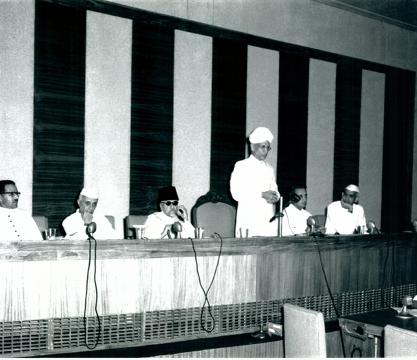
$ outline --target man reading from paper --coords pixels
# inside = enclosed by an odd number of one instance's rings
[[[353,234],[358,231],[358,228],[366,227],[366,220],[363,207],[357,204],[357,201],[359,193],[359,187],[352,184],[346,187],[343,191],[341,200],[333,202],[328,205],[327,212],[326,223],[325,225],[327,234]]]
[[[236,162],[230,180],[230,190],[233,197],[238,203],[235,233],[236,237],[246,236],[246,230],[249,236],[277,236],[277,220],[269,222],[275,213],[275,204],[280,198],[276,181],[273,167],[265,161],[271,147],[273,136],[270,130],[265,127],[258,127],[252,131],[249,137],[251,155],[246,159]]]
[[[98,191],[96,189],[89,187],[84,187],[81,191],[78,198],[77,203],[79,207],[74,213],[65,218],[62,224],[66,234],[65,239],[85,240],[88,239],[87,230],[88,225],[94,222],[96,225],[96,230],[92,236],[96,239],[102,240],[109,239],[117,239],[118,237],[109,220],[103,215],[95,212],[99,197]]]

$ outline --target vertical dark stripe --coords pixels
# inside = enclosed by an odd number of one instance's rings
[[[130,214],[147,214],[156,210],[156,204],[157,192],[160,187],[171,185],[172,179],[173,135],[173,107],[174,31],[166,28],[149,26],[134,22],[133,27],[132,62],[132,102],[131,135],[130,191]]]
[[[382,192],[381,227],[384,232],[393,232],[406,230],[410,229],[412,189],[413,161],[414,107],[415,85],[415,73],[403,70],[393,69],[388,72],[386,77],[385,96],[385,110],[384,129],[383,152],[383,171]]]
[[[85,93],[85,56],[86,14],[85,10],[76,9],[40,1],[36,1],[35,15],[34,102],[34,158],[33,181],[33,213],[48,216],[50,226],[57,227],[64,217],[74,211],[74,201],[83,183],[84,167],[84,115]]]
[[[355,62],[346,62],[337,64],[336,81],[336,98],[335,121],[334,158],[334,169],[333,200],[339,200],[344,187],[350,184],[354,184],[358,185],[359,179],[360,122],[361,102],[361,92],[362,70]]]
[[[279,84],[279,115],[278,142],[277,179],[279,190],[285,197],[293,186],[301,185],[306,185],[307,151],[308,111],[309,60],[308,56],[281,52],[280,57]]]
[[[247,64],[247,44],[214,38],[213,43],[212,97],[212,119],[210,181],[210,190],[230,198],[229,185],[230,175],[236,161],[241,160],[245,157],[246,115],[246,86]]]

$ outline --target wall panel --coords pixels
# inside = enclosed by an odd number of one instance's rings
[[[247,93],[246,116],[246,137],[255,128],[259,126],[265,126],[270,129],[274,136],[271,150],[268,155],[267,161],[276,169],[277,160],[278,118],[278,97],[279,75],[279,52],[250,46],[248,48]]]
[[[308,101],[308,128],[307,151],[307,182],[308,200],[307,209],[313,214],[324,214],[325,207],[332,201],[333,186],[334,140],[335,114],[336,68],[336,64],[328,62],[316,60],[310,60],[309,94]]]
[[[385,114],[384,123],[382,188],[383,204],[381,211],[381,227],[383,231],[402,231],[410,228],[412,181],[413,126],[415,87],[415,73],[411,73],[407,71],[398,69],[393,69],[386,74],[385,91]]]
[[[233,169],[235,162],[245,157],[246,115],[246,86],[247,64],[247,46],[243,43],[230,41],[218,38],[214,38],[213,43],[212,106],[212,126],[211,135],[212,139],[211,148],[210,190],[222,195],[228,195],[230,175]]]
[[[156,210],[158,189],[172,184],[173,111],[174,67],[174,30],[133,22],[132,56],[131,143],[130,184],[130,214],[147,214]]]
[[[173,183],[176,187],[182,203],[190,210],[198,197],[206,193],[210,187],[210,155],[211,133],[211,83],[212,61],[212,38],[180,31],[175,31],[174,105],[174,132],[173,155]]]
[[[377,227],[380,227],[381,207],[383,201],[381,197],[382,191],[382,165],[383,143],[384,121],[384,97],[385,75],[383,74],[367,71],[363,71],[362,78],[362,86],[360,144],[359,174],[360,202],[364,208],[366,218],[376,222]]]
[[[337,65],[336,82],[335,134],[334,155],[334,171],[333,200],[340,200],[342,190],[349,184],[358,184],[359,178],[359,162],[360,128],[361,88],[361,69],[358,64],[352,61],[343,61]]]
[[[33,160],[33,91],[34,19],[35,6],[33,2],[1,1],[0,6],[0,134],[1,138],[0,145],[0,151],[3,159],[0,163],[0,179],[11,179],[15,181],[18,188],[22,194],[19,201],[19,207],[32,211],[32,182]]]
[[[279,118],[278,141],[278,162],[277,166],[278,180],[278,186],[282,195],[287,196],[292,186],[305,185],[306,181],[307,151],[307,134],[308,100],[309,62],[309,58],[305,55],[293,53],[280,52],[279,89]]]
[[[116,226],[119,236],[123,237],[122,219],[129,214],[130,126],[131,84],[131,71],[132,25],[131,20],[119,18],[95,12],[87,12],[86,84],[85,117],[85,158],[84,181],[86,185],[98,187],[100,194],[100,199],[97,210],[115,216]]]
[[[68,8],[53,4],[37,1],[35,19],[35,46],[34,89],[35,93],[34,108],[34,143],[33,188],[33,213],[48,216],[50,226],[57,227],[63,219],[74,210],[73,204],[83,183],[84,167],[84,123],[85,91],[85,64],[86,14],[85,10]]]

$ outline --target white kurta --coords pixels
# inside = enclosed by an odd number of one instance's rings
[[[353,213],[349,212],[348,209],[343,208],[340,201],[335,201],[328,205],[327,211],[326,224],[325,223],[326,230],[326,234],[335,234],[336,232],[340,234],[353,234],[358,226],[366,226],[366,219],[364,213],[363,207],[357,204],[353,204]]]
[[[32,241],[42,241],[43,239],[38,227],[32,217],[27,211],[20,209],[11,209],[0,207],[0,242]]]
[[[86,232],[86,226],[78,209],[77,211],[65,218],[62,224],[66,234],[65,239],[74,240],[87,240],[88,236]],[[92,234],[96,240],[117,239],[119,238],[116,233],[108,219],[103,215],[94,212],[92,222],[96,222],[96,232]]]
[[[244,235],[247,228],[250,236],[277,236],[277,221],[270,222],[270,220],[275,213],[275,204],[270,204],[262,197],[262,193],[269,190],[278,191],[273,167],[264,161],[260,161],[252,155],[248,158],[237,162],[231,175],[230,184],[230,190],[233,197],[238,203],[235,234],[237,238],[241,235],[239,229],[242,229],[242,235]]]
[[[284,215],[282,219],[282,235],[285,236],[298,235],[306,233],[307,225],[307,219],[313,215],[304,209],[300,210],[291,204],[282,211]]]
[[[170,217],[161,211],[149,215],[145,223],[144,237],[150,239],[160,239],[163,237],[167,237],[166,230],[166,225],[171,225],[175,222],[180,222],[182,226],[182,230],[181,235],[182,238],[189,238],[187,237],[195,238],[195,233],[193,225],[188,221],[181,221],[177,218]]]

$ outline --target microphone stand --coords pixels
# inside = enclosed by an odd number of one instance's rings
[[[283,211],[283,196],[281,196],[279,202],[279,208],[278,225],[278,237],[282,237],[282,229]]]

